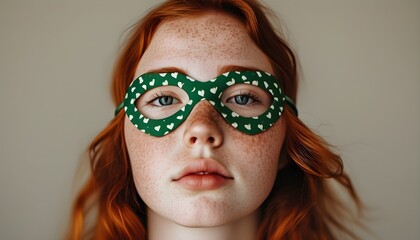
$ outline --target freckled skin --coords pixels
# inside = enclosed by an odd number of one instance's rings
[[[206,100],[196,105],[186,120],[174,131],[163,137],[156,137],[145,134],[135,128],[126,117],[125,122],[125,136],[137,190],[149,209],[148,214],[168,220],[184,226],[218,226],[238,221],[255,213],[271,191],[277,173],[279,156],[285,133],[285,126],[281,118],[268,131],[255,135],[248,135],[232,128]],[[178,19],[165,23],[158,28],[151,43],[137,67],[136,76],[154,69],[173,67],[182,69],[193,78],[204,81],[220,75],[219,69],[224,66],[233,65],[250,67],[273,73],[269,60],[258,48],[247,34],[245,27],[236,19],[219,13],[211,13],[199,17]],[[219,189],[208,191],[189,191],[172,182],[173,177],[189,163],[202,156],[200,149],[210,148],[212,158],[219,162],[227,169],[234,179],[231,183]],[[219,140],[220,144],[209,146],[200,142],[193,146],[188,144],[191,136],[201,135],[203,130],[209,136]]]

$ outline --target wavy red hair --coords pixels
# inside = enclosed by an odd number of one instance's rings
[[[273,190],[261,207],[259,234],[259,239],[338,239],[334,234],[338,229],[353,238],[357,238],[343,222],[342,217],[348,216],[349,209],[343,204],[329,185],[329,179],[333,179],[348,192],[356,207],[360,210],[361,204],[348,176],[343,171],[343,165],[340,157],[331,151],[329,145],[301,122],[287,107],[284,114],[287,127],[281,162],[282,167],[279,171]],[[125,143],[123,127],[124,115],[122,110],[93,141],[89,148],[91,175],[78,194],[74,203],[68,239],[147,239],[146,207],[137,193],[135,188],[129,159]],[[268,18],[272,13],[265,7],[255,0],[168,0],[152,10],[134,26],[116,65],[112,83],[113,100],[116,106],[122,101],[126,89],[134,77],[136,68],[143,54],[150,43],[156,30],[162,22],[182,17],[192,17],[211,11],[218,11],[238,18],[246,27],[249,34],[262,51],[268,56],[278,79],[286,94],[295,101],[297,90],[297,64],[293,53],[279,32],[275,30]],[[87,220],[91,213],[94,217],[93,223],[89,224]]]

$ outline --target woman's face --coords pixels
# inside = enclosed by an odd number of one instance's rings
[[[125,117],[125,136],[136,188],[139,194],[148,207],[148,213],[185,226],[216,226],[235,221],[255,213],[272,189],[278,168],[278,161],[285,132],[285,125],[281,118],[267,131],[254,135],[248,135],[237,130],[226,122],[208,101],[201,101],[194,108],[188,117],[177,129],[163,137],[154,137],[140,131]],[[210,13],[198,17],[177,19],[163,24],[157,30],[150,45],[143,56],[137,68],[136,76],[149,72],[167,72],[177,70],[199,81],[207,81],[227,71],[250,68],[273,73],[269,60],[258,48],[248,35],[244,26],[236,19],[220,13]]]

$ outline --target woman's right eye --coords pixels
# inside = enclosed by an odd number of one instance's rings
[[[174,103],[178,102],[177,100],[170,96],[164,96],[157,98],[151,102],[153,103],[151,104],[158,106],[165,106],[172,105]]]
[[[136,107],[139,112],[146,117],[153,119],[162,119],[170,116],[174,114],[181,109],[188,102],[189,98],[186,92],[176,86],[160,86],[144,92],[137,100],[136,103]]]
[[[169,105],[175,104],[179,102],[179,100],[171,96],[156,96],[151,102],[150,100],[151,105],[158,107],[171,106]]]

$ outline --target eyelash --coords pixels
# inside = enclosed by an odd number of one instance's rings
[[[162,92],[157,92],[152,95],[154,96],[151,96],[151,100],[148,101],[147,104],[148,105],[152,107],[158,107],[160,108],[165,107],[169,107],[173,105],[174,103],[173,103],[169,105],[158,105],[154,103],[156,101],[163,97],[169,97],[173,98],[174,102],[176,103],[179,102],[178,98],[174,96],[172,95],[174,94],[170,94]]]
[[[231,102],[235,97],[240,96],[246,96],[252,99],[252,103],[248,104],[240,105],[242,104],[235,103],[233,103],[242,107],[248,107],[252,105],[260,103],[259,97],[251,92],[252,91],[246,90],[240,90],[240,93],[228,98],[227,101],[227,102]]]

